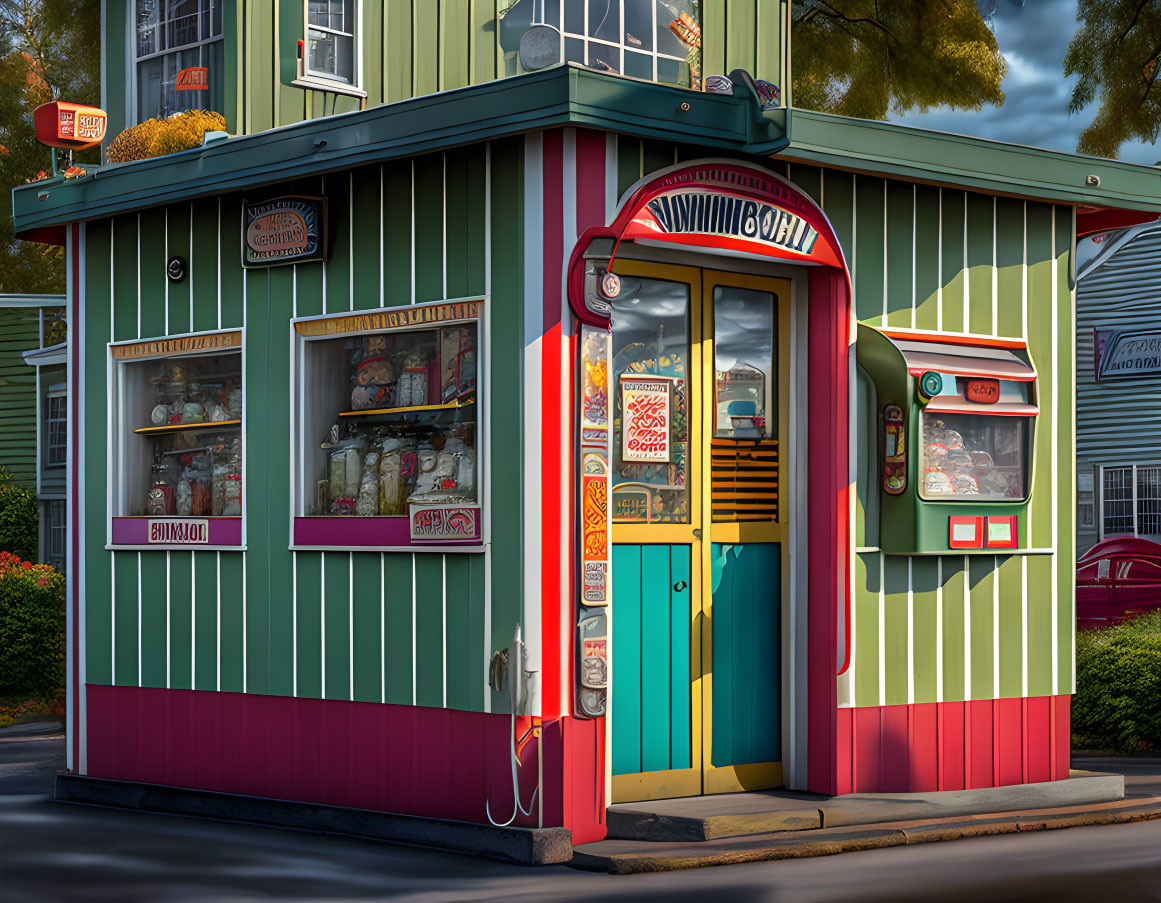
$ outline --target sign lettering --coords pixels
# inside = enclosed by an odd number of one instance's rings
[[[205,519],[167,519],[167,520],[149,520],[147,538],[149,544],[181,544],[186,545],[207,544],[209,540],[209,522]]]
[[[175,91],[199,91],[208,89],[208,67],[191,67],[179,71],[176,78]]]
[[[1113,331],[1095,333],[1095,365],[1097,381],[1110,378],[1128,378],[1153,375],[1161,372],[1161,330],[1143,330],[1127,332]]]
[[[622,435],[622,460],[628,462],[668,462],[670,458],[670,436],[672,380],[661,378],[650,378],[622,377],[621,387],[623,424]]]
[[[663,231],[669,233],[690,233],[752,240],[804,255],[810,254],[819,236],[819,232],[804,219],[782,208],[752,199],[701,190],[690,190],[665,194],[651,200],[646,206]]]
[[[169,356],[193,352],[240,348],[242,344],[241,331],[234,331],[197,336],[142,342],[111,346],[111,352],[114,359],[121,360]]]
[[[975,378],[967,380],[965,388],[965,398],[969,401],[982,404],[994,404],[998,402],[1000,393],[999,380],[992,378]]]
[[[61,101],[55,101],[37,107],[33,114],[37,139],[40,143],[56,147],[75,149],[83,149],[99,143],[105,136],[107,121],[107,113],[98,108]]]
[[[479,508],[452,505],[442,506],[420,507],[412,505],[410,515],[410,534],[413,541],[428,541],[435,542],[456,541],[473,542],[479,539]]]
[[[298,334],[307,337],[335,336],[350,333],[421,326],[460,320],[479,319],[482,301],[469,301],[416,307],[404,307],[386,312],[336,317],[298,322],[295,327]]]
[[[316,197],[288,196],[260,203],[245,205],[245,232],[243,238],[243,265],[248,267],[269,266],[324,260],[326,256],[326,199]]]

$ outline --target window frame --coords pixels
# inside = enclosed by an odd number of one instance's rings
[[[309,435],[307,425],[312,418],[306,412],[308,376],[307,349],[310,343],[379,334],[430,330],[448,326],[472,324],[476,327],[476,475],[476,501],[462,506],[477,508],[478,538],[470,541],[410,541],[406,544],[371,544],[358,546],[359,551],[398,551],[483,552],[490,542],[491,489],[490,474],[490,298],[483,295],[421,303],[291,318],[289,325],[292,346],[289,445],[290,496],[289,502],[288,547],[291,551],[336,550],[351,551],[351,545],[342,540],[330,545],[296,541],[296,527],[304,522],[322,519],[358,522],[404,516],[340,517],[307,514],[306,455],[317,451],[318,437]],[[299,332],[302,324],[404,313],[418,318],[414,324],[390,328],[374,327],[307,336]],[[479,304],[477,315],[423,322],[424,312],[455,304]]]
[[[67,466],[68,460],[68,394],[67,389],[51,389],[45,393],[45,408],[43,422],[45,433],[44,449],[45,453],[43,464],[45,468],[62,468]],[[63,424],[63,442],[58,445],[53,443],[53,424]],[[53,401],[60,401],[62,410],[59,417],[52,417]],[[59,448],[62,452],[61,460],[54,460],[53,451]]]
[[[142,63],[161,58],[164,72],[164,58],[185,52],[198,51],[199,65],[208,65],[207,53],[204,49],[217,42],[222,42],[222,72],[218,74],[224,79],[225,59],[225,48],[224,44],[226,11],[224,0],[204,0],[212,31],[214,20],[214,6],[220,7],[221,32],[207,37],[201,37],[202,0],[198,0],[198,40],[188,43],[149,52],[145,54],[140,53],[140,34],[137,28],[140,0],[133,0],[128,17],[127,38],[131,61],[130,97],[131,123],[143,122],[140,114],[141,106],[141,84],[140,71]],[[155,29],[156,34],[163,32],[167,24],[177,20],[169,19],[159,19]],[[158,116],[169,115],[160,110]],[[209,108],[212,104],[206,104],[202,108]],[[156,0],[160,4],[165,0]]]
[[[350,13],[343,16],[349,19],[354,31],[348,32],[324,26],[310,25],[309,0],[302,0],[302,53],[297,62],[297,74],[292,86],[363,98],[367,96],[364,86],[363,55],[363,3],[359,0],[347,0],[352,6]],[[310,42],[309,33],[311,29],[342,36],[350,36],[353,56],[352,65],[353,80],[349,82],[342,78],[309,68],[309,52]]]
[[[939,411],[933,412],[921,405],[915,427],[917,435],[913,446],[917,451],[915,496],[922,502],[927,504],[962,503],[989,505],[997,504],[1006,505],[1026,503],[1031,496],[1033,479],[1034,446],[1037,416],[1030,414],[999,414],[982,410],[978,413],[965,411],[955,412]],[[926,417],[957,416],[987,418],[1009,419],[1022,425],[1026,432],[1022,445],[1020,470],[1023,483],[1023,493],[1019,496],[998,498],[956,494],[930,497],[925,494],[925,474],[923,470],[923,450],[925,446]]]
[[[1157,471],[1161,476],[1161,464],[1118,464],[1116,465],[1097,465],[1095,509],[1099,513],[1096,524],[1098,541],[1117,536],[1128,536],[1137,537],[1158,535],[1154,533],[1141,533],[1142,512],[1139,507],[1143,501],[1161,504],[1161,492],[1156,496],[1142,496],[1140,484],[1140,471]],[[1106,504],[1130,502],[1132,531],[1110,531],[1106,525],[1110,517],[1106,511]],[[1128,473],[1129,479],[1129,494],[1127,498],[1108,498],[1105,477],[1114,472]],[[1155,518],[1161,516],[1155,512],[1144,515]],[[1119,519],[1124,519],[1126,515],[1112,515]]]

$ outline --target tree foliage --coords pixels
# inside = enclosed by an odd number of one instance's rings
[[[936,106],[978,110],[985,104],[1002,105],[1004,97],[1000,84],[1007,68],[989,24],[995,1],[981,4],[976,0],[792,0],[793,100],[796,107],[867,119],[885,119],[888,113],[925,112]]]
[[[1078,113],[1096,101],[1100,103],[1097,114],[1079,136],[1078,152],[1116,158],[1122,144],[1135,138],[1155,144],[1161,129],[1161,65],[1161,4],[1144,0],[1080,0],[1077,16],[1079,27],[1069,46],[1064,63],[1065,75],[1078,77],[1070,99],[1069,113]]]
[[[64,256],[62,248],[15,240],[10,201],[11,188],[35,180],[50,169],[50,150],[36,142],[32,119],[34,107],[57,98],[98,106],[100,102],[100,0],[0,0],[0,293],[52,293],[64,290]],[[96,151],[88,151],[78,159],[96,159]]]

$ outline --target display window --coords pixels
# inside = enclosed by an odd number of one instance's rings
[[[1004,415],[959,414],[927,410],[920,415],[922,455],[921,497],[927,500],[950,501],[1004,501],[1023,500],[1028,494],[1028,451],[1032,430],[1032,417]]]
[[[111,346],[116,372],[113,471],[111,478],[113,524],[111,540],[114,545],[240,545],[243,504],[243,360],[240,331]]]
[[[380,313],[297,321],[301,394],[299,409],[300,448],[294,538],[295,545],[392,547],[431,543],[472,544],[481,542],[481,478],[478,376],[481,301],[413,307]]]

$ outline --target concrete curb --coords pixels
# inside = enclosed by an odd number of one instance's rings
[[[544,828],[496,827],[467,822],[435,819],[350,808],[98,778],[58,772],[53,801],[243,822],[330,834],[337,834],[483,855],[532,866],[568,862],[572,857],[571,832],[565,828]]]
[[[952,820],[938,819],[880,824],[860,829],[848,827],[759,835],[712,841],[673,843],[630,841],[603,841],[574,848],[572,867],[615,874],[629,874],[828,855],[872,849],[1003,834],[1133,822],[1161,819],[1161,797],[1148,797],[1072,808],[1031,810],[1007,815],[974,815]]]

